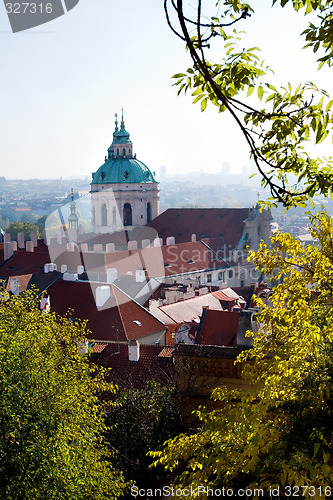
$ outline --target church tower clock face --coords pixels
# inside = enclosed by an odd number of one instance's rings
[[[91,190],[92,210],[92,228],[94,233],[108,233],[126,229],[131,229],[136,226],[143,226],[159,215],[159,185],[150,169],[133,154],[133,144],[128,133],[125,128],[124,118],[122,113],[119,130],[118,125],[118,115],[115,113],[115,129],[113,133],[113,141],[107,151],[107,155],[103,164],[97,171],[92,174]]]

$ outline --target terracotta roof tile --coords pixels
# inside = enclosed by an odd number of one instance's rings
[[[190,242],[192,233],[196,234],[197,240],[204,238],[220,238],[221,236],[227,247],[235,248],[239,241],[243,233],[243,221],[249,217],[249,208],[209,208],[177,209],[168,209],[152,221],[148,226],[153,228],[158,232],[159,236],[165,240],[167,237],[174,236],[177,243]]]
[[[198,334],[199,338],[197,343],[203,345],[207,345],[228,346],[236,344],[238,324],[239,322],[240,313],[236,312],[207,310],[204,314],[204,318],[201,330]]]
[[[164,385],[173,385],[174,364],[170,362],[168,358],[160,358],[159,354],[164,350],[164,346],[152,345],[146,345],[140,344],[140,357],[138,362],[130,362],[128,358],[128,344],[124,343],[108,343],[99,356],[94,361],[99,365],[107,368],[111,368],[110,378],[118,385],[124,387],[129,387],[140,388],[144,386],[147,380],[155,380]]]
[[[111,296],[105,304],[102,309],[98,310],[95,301],[96,286],[105,285],[105,283],[74,282],[65,282],[60,279],[49,288],[51,310],[56,312],[62,315],[66,314],[69,308],[73,309],[73,317],[79,318],[83,320],[88,320],[88,328],[91,332],[87,337],[96,340],[101,340],[126,342],[132,339],[136,339],[159,332],[165,331],[165,327],[162,322],[149,313],[148,311],[125,295],[120,290],[115,287],[111,287]]]

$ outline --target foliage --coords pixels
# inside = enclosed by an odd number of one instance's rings
[[[115,461],[116,466],[124,472],[126,478],[134,480],[142,487],[151,485],[152,480],[156,477],[156,470],[149,470],[151,459],[147,457],[147,452],[156,449],[160,449],[166,440],[176,435],[181,429],[181,417],[173,389],[169,387],[164,387],[156,381],[152,380],[147,382],[143,389],[119,389],[116,394],[115,403],[110,409],[109,420],[113,427],[108,434],[108,440],[111,447],[117,450]]]
[[[25,239],[30,239],[30,233],[34,231],[36,231],[38,237],[40,236],[39,229],[38,225],[35,224],[31,222],[26,221],[26,222],[15,221],[15,222],[10,223],[6,229],[6,233],[10,233],[12,240],[16,240],[17,238],[17,233],[19,232],[23,232],[24,234]]]
[[[53,313],[45,313],[40,310],[39,301],[34,292],[26,292],[21,296],[9,296],[3,290],[0,307],[0,498],[9,500],[52,499],[67,500],[119,498],[124,486],[122,475],[114,470],[111,464],[111,455],[102,441],[101,437],[106,428],[104,415],[98,397],[102,390],[114,391],[112,384],[105,384],[103,371],[91,367],[87,356],[80,352],[80,347],[85,340],[85,323],[57,316]]]
[[[254,162],[262,178],[262,185],[270,188],[273,200],[281,202],[287,207],[294,205],[303,206],[306,200],[319,193],[332,196],[333,158],[311,158],[305,148],[307,142],[320,143],[332,134],[332,101],[326,92],[309,81],[294,88],[289,84],[279,89],[272,84],[270,68],[259,58],[257,46],[239,50],[240,40],[245,47],[244,32],[235,29],[235,25],[243,27],[248,17],[255,14],[250,4],[237,0],[217,0],[218,13],[210,16],[203,11],[204,0],[197,0],[197,12],[194,18],[186,14],[183,0],[171,1],[171,10],[176,13],[177,21],[172,21],[168,0],[163,0],[168,23],[173,32],[184,41],[194,64],[184,72],[174,75],[179,93],[190,91],[196,102],[200,102],[202,112],[206,109],[208,101],[217,106],[219,112],[228,112],[237,123],[249,147]],[[320,67],[324,64],[331,65],[333,60],[333,17],[331,0],[293,0],[294,10],[306,13],[317,10],[319,26],[310,23],[304,33],[307,47],[311,47],[315,53],[321,48],[325,54],[319,58]],[[218,62],[210,59],[210,49],[218,42],[223,45],[218,47],[223,56]],[[253,94],[256,90],[258,100],[256,106]],[[281,0],[282,8],[289,0]]]
[[[279,282],[274,291],[271,309],[258,299],[258,303],[262,310],[258,317],[261,327],[253,343],[253,349],[243,352],[237,361],[244,363],[243,375],[251,384],[252,389],[247,392],[230,391],[220,388],[213,391],[213,398],[224,402],[226,407],[209,413],[203,407],[197,412],[203,427],[192,436],[181,435],[168,442],[163,452],[154,453],[158,464],[177,471],[182,463],[186,464],[185,470],[179,473],[178,482],[196,487],[202,484],[217,488],[221,486],[263,488],[267,495],[270,486],[292,486],[305,488],[298,493],[305,498],[324,498],[324,486],[332,484],[333,478],[333,291],[333,224],[329,216],[324,213],[320,213],[311,217],[311,233],[319,246],[304,246],[287,234],[278,234],[271,239],[272,249],[263,244],[257,253],[251,252],[251,258],[264,274],[273,274],[273,279]]]

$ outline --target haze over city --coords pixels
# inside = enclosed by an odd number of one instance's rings
[[[138,156],[153,171],[158,171],[161,165],[165,165],[170,175],[202,170],[213,173],[220,172],[223,162],[230,163],[231,172],[241,172],[244,166],[249,166],[249,154],[239,131],[227,116],[222,116],[211,104],[203,114],[198,105],[193,105],[191,96],[177,96],[177,90],[172,87],[172,75],[185,70],[191,63],[182,41],[172,34],[166,23],[162,2],[148,0],[144,2],[99,0],[95,2],[80,0],[79,4],[67,14],[45,25],[16,34],[11,33],[4,5],[0,4],[1,64],[2,69],[0,126],[2,142],[0,157],[2,175],[8,178],[53,178],[90,175],[103,163],[104,155],[112,140],[115,112],[120,113],[123,105],[126,125]],[[331,85],[326,68],[317,73],[316,58],[309,52],[298,53],[305,40],[298,35],[305,28],[308,19],[296,14],[286,6],[282,13],[280,7],[257,2],[258,12],[246,20],[241,28],[249,32],[249,44],[261,47],[266,63],[272,66],[279,84],[290,81],[294,84],[311,80],[330,92]],[[326,143],[319,151],[327,154]]]

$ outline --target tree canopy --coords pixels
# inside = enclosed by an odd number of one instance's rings
[[[332,317],[333,297],[333,226],[331,218],[323,212],[311,217],[311,233],[318,245],[304,246],[288,234],[278,234],[271,239],[272,249],[262,243],[259,251],[251,254],[251,258],[264,274],[269,275],[278,283],[271,298],[272,308],[257,299],[261,312],[258,317],[261,327],[253,343],[253,349],[243,352],[237,361],[244,364],[243,375],[251,384],[252,389],[246,392],[217,389],[213,392],[213,399],[225,402],[224,408],[208,412],[202,407],[197,413],[202,425],[201,429],[193,435],[181,435],[169,441],[163,452],[155,453],[159,464],[179,473],[177,485],[191,485],[194,489],[201,485],[218,488],[223,486],[263,489],[269,499],[269,487],[280,487],[281,494],[290,492],[287,487],[299,488],[298,495],[307,498],[324,498],[331,495],[324,488],[333,482],[333,405],[332,401],[333,381],[333,321]],[[209,497],[202,494],[201,498]]]
[[[173,32],[184,41],[194,64],[185,71],[174,75],[179,92],[191,92],[195,102],[200,102],[203,112],[209,101],[217,107],[219,112],[228,112],[239,126],[262,180],[262,185],[270,188],[273,200],[281,202],[287,207],[294,205],[304,205],[305,201],[317,194],[332,195],[333,169],[333,158],[312,158],[305,149],[309,141],[317,144],[332,136],[332,101],[325,90],[321,90],[312,82],[300,83],[295,89],[289,84],[277,89],[272,81],[272,71],[260,58],[260,50],[256,47],[239,49],[239,40],[246,48],[246,40],[243,33],[247,19],[256,13],[250,3],[245,3],[239,0],[218,0],[214,12],[208,12],[209,2],[196,0],[196,14],[192,16],[193,8],[187,13],[183,0],[163,0],[167,21]],[[319,53],[319,67],[326,65],[331,66],[333,59],[333,23],[332,2],[328,0],[292,0],[294,9],[307,15],[311,12],[317,13],[317,24],[311,22],[303,32],[307,48]],[[214,60],[212,50],[218,43],[219,59]],[[282,8],[289,0],[280,0]],[[256,89],[257,102],[254,98]]]
[[[10,500],[37,499],[104,499],[119,498],[124,488],[123,476],[112,467],[112,457],[102,438],[106,431],[105,418],[99,397],[103,391],[114,391],[112,384],[105,383],[103,371],[91,366],[83,348],[85,341],[85,323],[51,313],[42,312],[36,294],[30,291],[18,296],[9,296],[2,290],[0,307],[0,497]]]

